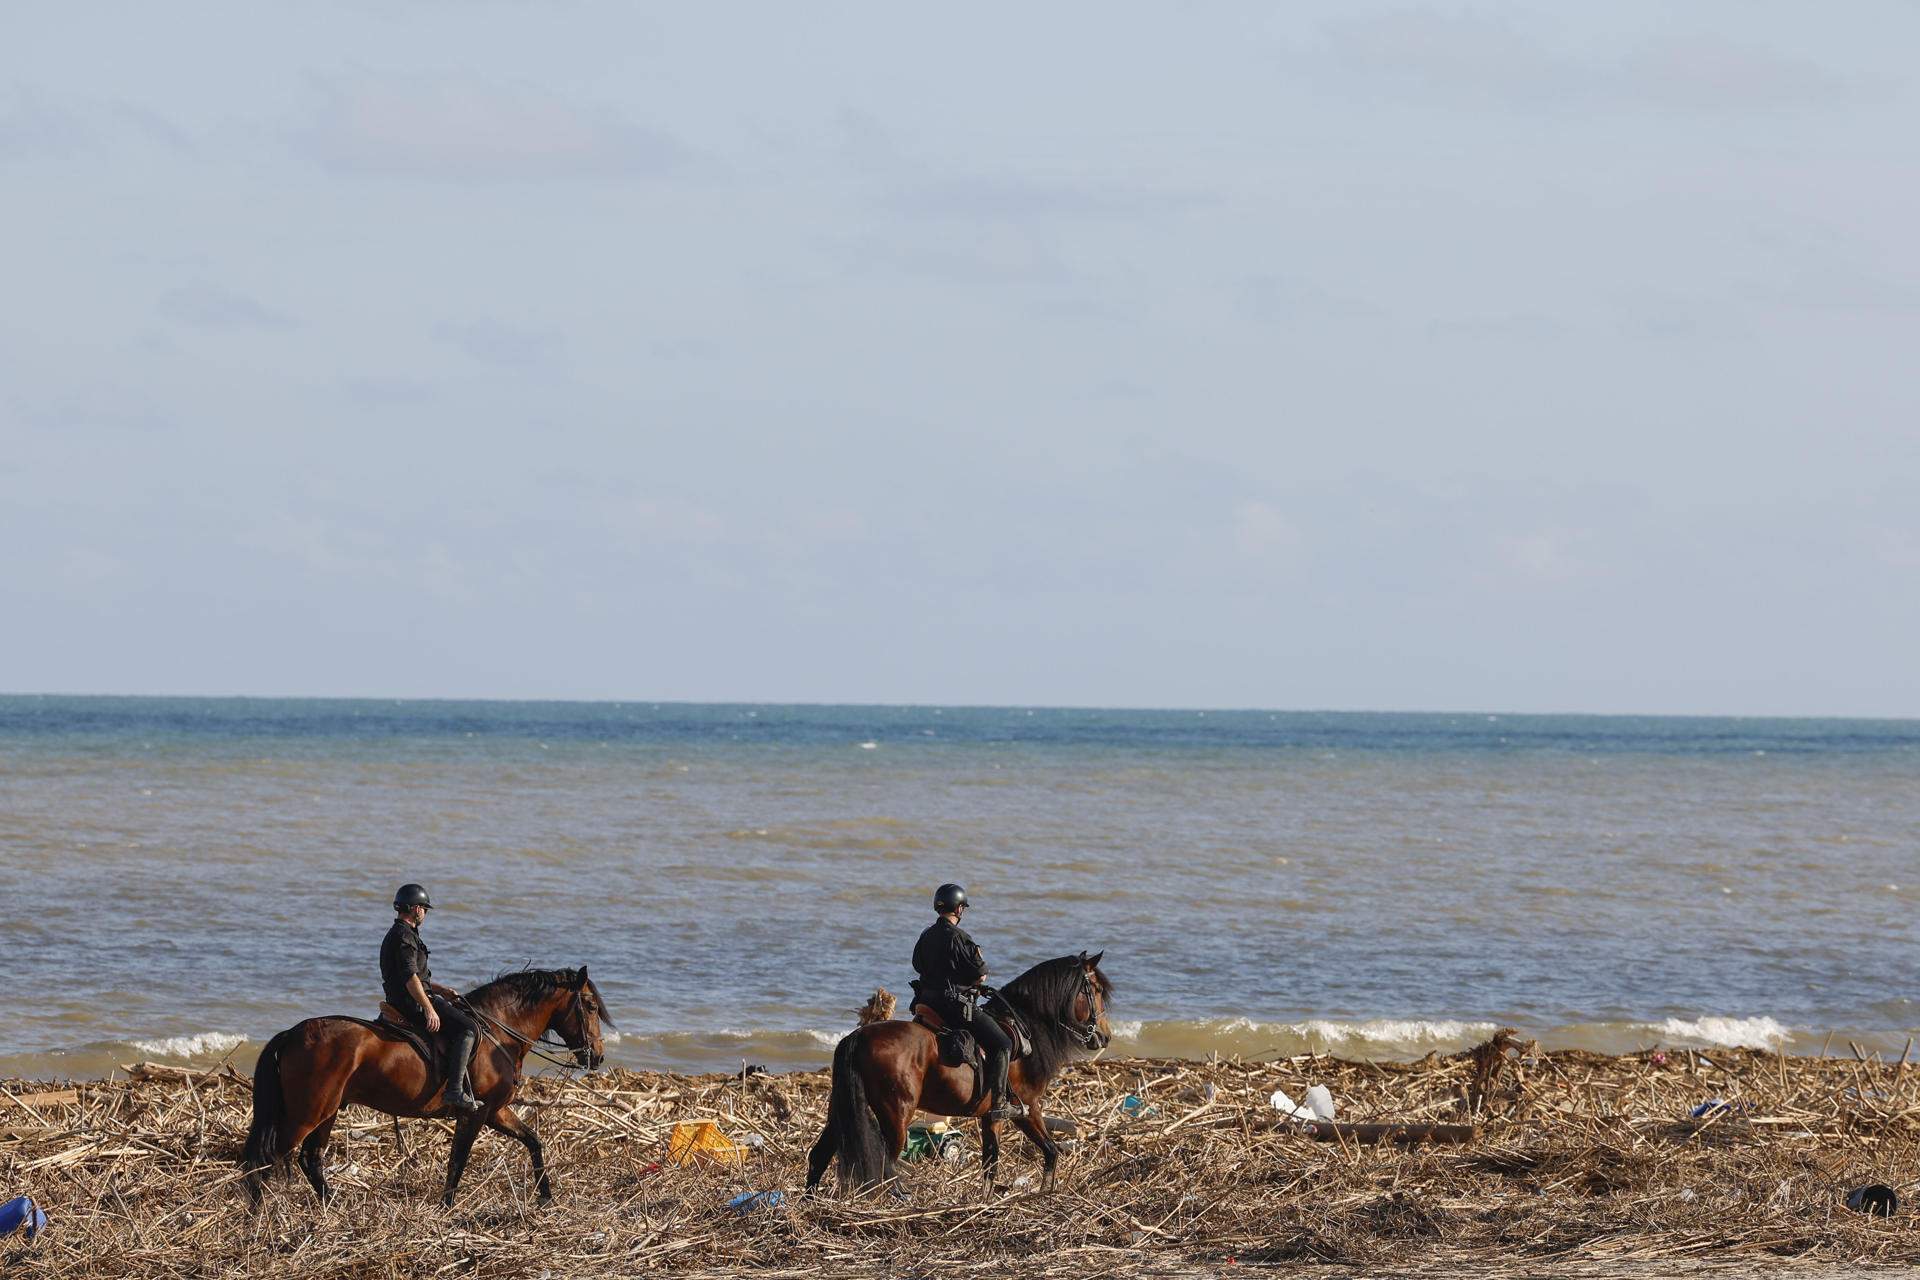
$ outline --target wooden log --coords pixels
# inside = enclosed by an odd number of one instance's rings
[[[1316,1141],[1331,1142],[1347,1141],[1367,1145],[1389,1142],[1399,1144],[1418,1144],[1423,1143],[1456,1144],[1469,1142],[1478,1137],[1478,1126],[1469,1124],[1423,1123],[1348,1123],[1319,1121],[1303,1125],[1305,1132]]]
[[[44,1106],[78,1104],[80,1095],[74,1090],[65,1090],[16,1095],[0,1092],[0,1108],[11,1106],[37,1107]]]

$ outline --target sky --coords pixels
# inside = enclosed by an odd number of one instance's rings
[[[179,2],[14,6],[0,59],[0,688],[6,691],[1920,716],[1920,86],[1920,7],[1767,3],[1417,4],[684,5],[377,2],[300,6]]]

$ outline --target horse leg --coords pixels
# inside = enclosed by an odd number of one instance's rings
[[[323,1168],[324,1156],[341,1104],[344,1082],[324,1097],[310,1100],[305,1112],[289,1125],[287,1132],[287,1150],[299,1149],[298,1163],[323,1204],[331,1198],[332,1192],[325,1179]]]
[[[1059,1159],[1059,1148],[1047,1132],[1038,1101],[1027,1103],[1027,1108],[1015,1118],[1015,1124],[1041,1151],[1043,1159],[1042,1191],[1049,1192],[1054,1189],[1056,1167]]]
[[[333,1194],[324,1176],[324,1164],[325,1154],[337,1116],[337,1112],[311,1131],[301,1144],[300,1165],[320,1200],[324,1203],[330,1200]]]
[[[551,1186],[545,1164],[542,1144],[530,1123],[516,1113],[507,1105],[503,1104],[487,1115],[484,1122],[489,1127],[521,1142],[530,1153],[539,1203],[546,1204],[552,1200]]]
[[[451,1208],[455,1194],[481,1123],[477,1115],[467,1115],[457,1121],[451,1147],[446,1185],[442,1203],[444,1207]]]
[[[995,1179],[999,1157],[1000,1147],[997,1129],[997,1121],[983,1116],[980,1120],[980,1133],[982,1166],[988,1195],[995,1191]]]
[[[837,1152],[837,1145],[831,1123],[824,1125],[822,1134],[812,1148],[809,1157],[808,1177],[805,1186],[806,1191],[811,1192],[816,1189]]]
[[[883,1183],[894,1186],[896,1195],[901,1194],[895,1182],[897,1175],[897,1160],[907,1144],[909,1124],[916,1109],[915,1104],[895,1097],[874,1103],[874,1110],[879,1120],[882,1132],[888,1144],[883,1165]]]

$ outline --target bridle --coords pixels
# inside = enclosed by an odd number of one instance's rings
[[[1083,966],[1080,970],[1080,983],[1069,1006],[1069,1016],[1061,1019],[1061,1026],[1079,1043],[1080,1047],[1090,1052],[1097,1052],[1105,1047],[1100,1041],[1098,994],[1097,986],[1092,974]],[[1082,995],[1086,996],[1090,1014],[1088,1021],[1082,1025],[1071,1021],[1071,1011],[1073,1004],[1077,1004]]]
[[[585,991],[583,987],[574,991],[571,1010],[574,1016],[575,1025],[583,1029],[582,1043],[578,1045],[568,1044],[563,1036],[557,1040],[549,1040],[546,1035],[554,1033],[551,1021],[547,1033],[536,1039],[518,1031],[476,1007],[462,1002],[469,1012],[482,1023],[481,1031],[500,1048],[506,1047],[487,1027],[493,1028],[524,1047],[527,1054],[567,1070],[586,1069],[577,1056],[589,1047],[584,1036],[585,1020]],[[543,1047],[566,1050],[569,1057],[562,1058],[543,1051]]]

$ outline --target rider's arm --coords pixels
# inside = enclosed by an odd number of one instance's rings
[[[407,988],[409,993],[423,1010],[427,1027],[430,1032],[438,1032],[440,1023],[439,1015],[432,1004],[422,980],[416,973],[407,977]]]
[[[969,939],[962,941],[956,938],[953,950],[952,971],[969,985],[977,985],[988,972],[980,948]]]

